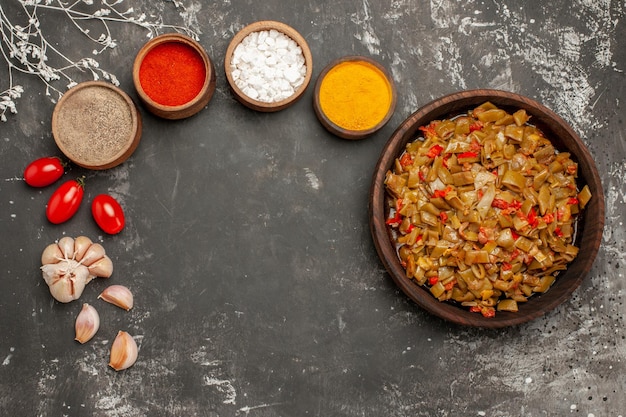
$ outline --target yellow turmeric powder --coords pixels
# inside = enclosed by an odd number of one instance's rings
[[[346,61],[335,66],[323,77],[319,90],[319,101],[321,109],[328,119],[341,128],[358,131],[371,129],[384,119],[390,108],[392,101],[392,87],[385,74],[373,64],[365,61]]]

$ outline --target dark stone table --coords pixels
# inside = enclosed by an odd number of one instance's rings
[[[158,119],[139,107],[145,123],[141,143],[129,161],[107,171],[89,171],[70,165],[64,178],[86,175],[85,201],[76,216],[66,223],[52,226],[45,218],[45,205],[54,188],[34,189],[25,184],[21,175],[26,164],[37,157],[60,154],[52,139],[50,121],[57,95],[38,76],[8,69],[6,59],[0,59],[0,92],[15,84],[25,89],[0,126],[0,236],[0,416],[288,416],[626,416],[626,359],[624,277],[626,143],[624,125],[626,93],[626,8],[620,0],[488,1],[278,1],[127,0],[114,7],[133,16],[194,31],[216,64],[218,89],[208,106],[195,116],[178,122]],[[462,328],[430,316],[397,290],[377,257],[369,232],[367,205],[373,167],[384,144],[398,124],[425,103],[444,94],[471,88],[499,88],[532,97],[556,111],[579,133],[596,159],[606,192],[607,218],[602,247],[592,272],[568,302],[538,320],[499,332]],[[278,113],[257,113],[239,104],[229,91],[223,71],[224,54],[231,37],[247,23],[267,19],[283,21],[298,30],[308,41],[314,58],[313,82],[300,102]],[[398,87],[398,107],[388,126],[363,141],[347,141],[331,135],[318,122],[312,108],[313,84],[322,68],[333,59],[349,54],[369,55],[389,69]],[[100,70],[116,75],[121,88],[137,99],[130,74],[134,56],[151,30],[131,22],[106,21],[116,46],[93,55],[101,47],[78,30],[66,12],[45,7],[42,0],[37,12],[52,68],[66,65],[53,48],[75,63],[83,57],[96,59]],[[89,283],[80,301],[63,304],[53,301],[39,271],[41,251],[60,237],[81,235],[102,243],[114,263],[114,276]],[[118,197],[127,215],[127,227],[117,236],[103,235],[90,216],[89,201],[100,192]],[[110,345],[118,330],[128,330],[139,343],[139,359],[131,369],[117,373],[107,366]],[[74,341],[74,320],[84,301],[97,307],[103,324],[95,338],[83,346]],[[109,283],[125,284],[135,293],[135,306],[129,313],[96,299]],[[8,33],[7,21],[25,26],[28,20],[17,0],[2,0],[2,33]],[[78,21],[96,40],[105,28],[95,19]],[[92,80],[91,71],[65,70],[75,82]],[[84,2],[75,9],[92,12],[105,6]],[[49,81],[57,89],[64,92],[69,80]],[[8,57],[8,44],[3,39],[2,50]]]

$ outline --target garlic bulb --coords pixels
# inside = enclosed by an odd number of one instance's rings
[[[136,342],[130,334],[124,331],[119,331],[111,347],[109,364],[114,370],[118,371],[126,369],[132,366],[136,361],[138,354],[138,348]]]
[[[117,285],[112,285],[106,288],[98,297],[103,300],[116,306],[128,311],[133,307],[133,295],[129,289],[125,286],[115,284]]]
[[[44,250],[41,257],[43,278],[49,287],[52,296],[60,302],[67,303],[77,299],[81,296],[86,284],[96,277],[109,278],[113,271],[112,261],[108,258],[102,245],[93,242],[85,236],[80,236],[75,239],[68,237],[63,237],[56,243],[48,245]]]
[[[92,306],[86,303],[84,303],[81,311],[76,319],[75,326],[75,340],[82,344],[87,342],[95,335],[99,328],[100,320],[97,310]]]

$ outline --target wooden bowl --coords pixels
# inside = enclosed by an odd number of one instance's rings
[[[425,105],[406,119],[392,135],[383,149],[375,168],[371,188],[369,213],[371,233],[378,255],[393,280],[406,295],[427,311],[441,318],[461,325],[490,328],[497,328],[520,324],[544,315],[566,300],[580,284],[591,268],[598,251],[603,231],[605,210],[603,189],[593,158],[577,134],[557,114],[533,100],[516,94],[495,90],[471,90],[448,95]],[[578,256],[557,277],[556,281],[546,293],[533,295],[526,303],[519,303],[519,312],[498,311],[494,318],[487,318],[451,303],[439,301],[425,288],[408,279],[400,262],[386,222],[388,213],[386,207],[385,173],[393,167],[394,161],[403,151],[406,144],[420,136],[417,129],[436,119],[449,118],[467,111],[487,101],[505,110],[525,109],[531,116],[530,122],[544,132],[558,150],[571,152],[573,161],[578,162],[578,187],[588,185],[593,196],[577,221],[576,245],[579,249]]]
[[[313,63],[311,51],[305,39],[293,28],[283,23],[275,21],[258,21],[245,27],[234,36],[229,45],[226,52],[224,66],[226,77],[233,93],[238,101],[245,106],[251,109],[262,112],[274,112],[282,110],[290,106],[300,99],[310,82],[312,75]],[[253,98],[248,95],[237,85],[235,77],[233,75],[233,55],[236,49],[247,36],[255,32],[271,31],[275,30],[291,38],[300,48],[304,57],[305,73],[303,81],[289,97],[275,101],[263,101]]]
[[[194,115],[207,106],[216,88],[216,76],[213,63],[204,48],[195,40],[185,35],[177,33],[171,33],[158,36],[149,41],[140,49],[135,58],[133,68],[133,82],[139,98],[148,111],[161,118],[173,120],[186,118]],[[178,95],[192,83],[181,83],[182,76],[175,76],[197,64],[203,66],[204,74],[190,74],[198,77],[197,83],[200,87],[185,91],[185,95],[177,98],[166,96],[169,91],[176,90]],[[170,52],[169,59],[161,59],[161,65],[149,61],[156,53],[160,53],[168,44],[178,48],[177,54]],[[142,78],[148,79],[148,70],[152,74],[150,78],[154,85],[159,85],[159,89],[148,84],[142,86]],[[143,75],[142,71],[147,71]]]
[[[314,109],[319,121],[328,131],[344,139],[357,140],[370,136],[379,130],[387,123],[394,113],[397,99],[396,89],[392,78],[384,67],[371,58],[362,56],[348,56],[336,60],[327,65],[319,76],[315,86],[314,99]],[[348,65],[359,65],[364,72],[363,79],[368,78],[370,82],[375,82],[379,89],[386,89],[385,93],[389,98],[389,102],[384,104],[383,108],[378,108],[379,103],[372,103],[368,106],[358,107],[356,103],[363,102],[363,98],[369,93],[362,88],[362,79],[356,79],[347,71]],[[343,113],[351,113],[352,120],[340,121],[327,113],[324,109],[322,95],[328,100],[334,100],[337,106],[343,106]],[[331,76],[337,77],[336,80],[341,81],[346,78],[344,84],[353,83],[353,87],[350,91],[345,93],[335,88],[325,88],[324,81]],[[360,125],[359,118],[365,117],[374,118],[375,124]]]
[[[142,130],[142,121],[134,103],[124,91],[108,83],[100,81],[91,81],[78,84],[67,91],[56,104],[52,116],[52,134],[57,145],[66,157],[79,166],[90,169],[99,170],[111,168],[124,162],[135,150],[139,143]]]

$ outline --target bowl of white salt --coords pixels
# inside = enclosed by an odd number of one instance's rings
[[[226,51],[224,68],[228,82],[237,100],[248,108],[263,112],[273,112],[285,109],[301,97],[310,82],[312,74],[312,55],[306,40],[293,28],[283,23],[275,21],[258,21],[245,27],[234,36]]]

